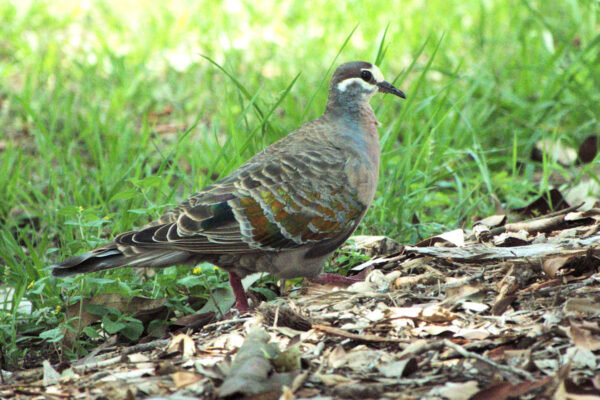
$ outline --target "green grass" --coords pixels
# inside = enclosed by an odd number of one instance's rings
[[[172,312],[193,312],[187,302],[190,295],[209,298],[209,289],[224,285],[224,273],[208,268],[189,279],[189,269],[171,267],[141,282],[134,271],[124,270],[62,280],[52,279],[44,266],[109,240],[114,234],[140,226],[210,182],[229,173],[256,152],[323,111],[331,68],[345,60],[377,61],[387,78],[408,94],[407,101],[378,95],[372,102],[380,121],[383,152],[379,188],[376,199],[359,232],[386,235],[407,243],[447,229],[470,226],[472,218],[493,213],[496,198],[507,208],[522,206],[551,187],[547,179],[534,179],[536,173],[584,177],[554,163],[535,164],[528,159],[533,145],[542,138],[558,138],[574,146],[600,129],[600,4],[595,1],[421,1],[321,2],[318,7],[306,2],[228,1],[222,8],[209,1],[139,2],[92,1],[88,7],[77,2],[0,2],[0,236],[0,279],[4,287],[0,304],[0,345],[7,363],[2,368],[16,368],[37,351],[53,350],[46,344],[61,338],[64,302],[104,292],[168,298]],[[72,356],[86,352],[81,343],[66,354]],[[31,303],[31,313],[18,307]]]

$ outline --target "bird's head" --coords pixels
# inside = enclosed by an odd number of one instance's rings
[[[330,82],[329,93],[330,99],[333,97],[338,100],[342,99],[346,102],[367,101],[377,92],[393,94],[402,98],[406,98],[404,93],[385,80],[381,72],[378,67],[370,63],[361,61],[354,61],[345,63],[339,66],[334,73]]]

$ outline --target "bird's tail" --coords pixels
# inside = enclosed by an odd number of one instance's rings
[[[82,273],[92,272],[121,267],[143,267],[156,268],[165,267],[173,265],[184,264],[191,259],[191,253],[184,251],[162,250],[145,250],[136,254],[124,254],[113,241],[109,244],[50,266],[53,275],[57,277],[62,277]]]

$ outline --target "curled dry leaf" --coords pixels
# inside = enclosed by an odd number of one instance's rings
[[[496,246],[501,247],[507,247],[522,246],[530,244],[533,239],[525,230],[521,230],[517,232],[505,232],[493,237],[492,243]]]
[[[482,219],[477,221],[473,224],[475,226],[474,227],[479,225],[484,226],[488,228],[495,228],[497,227],[505,224],[507,220],[507,215],[505,214],[502,214],[498,215],[493,215]]]
[[[402,252],[403,248],[403,245],[385,236],[377,236],[357,235],[350,238],[350,244],[346,246],[352,249],[357,249],[362,253],[370,257],[385,256]]]
[[[546,259],[543,264],[542,267],[544,271],[549,277],[553,278],[570,274],[574,274],[578,275],[590,270],[592,270],[596,268],[598,264],[598,260],[589,254],[584,255],[570,255],[554,257]]]
[[[482,225],[475,225],[472,230],[472,234],[475,238],[477,242],[482,243],[490,241],[493,237],[493,236],[490,229],[486,226]]]
[[[423,240],[413,246],[418,247],[427,247],[431,246],[442,247],[463,247],[465,244],[465,232],[461,229],[458,229],[450,231]]]
[[[172,338],[166,350],[166,354],[179,353],[185,358],[188,358],[197,353],[196,345],[193,339],[189,335],[185,334],[178,334]]]

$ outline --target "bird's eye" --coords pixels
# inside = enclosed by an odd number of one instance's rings
[[[373,77],[371,72],[367,70],[362,70],[361,73],[361,77],[364,81],[369,82],[371,81],[372,77]]]

